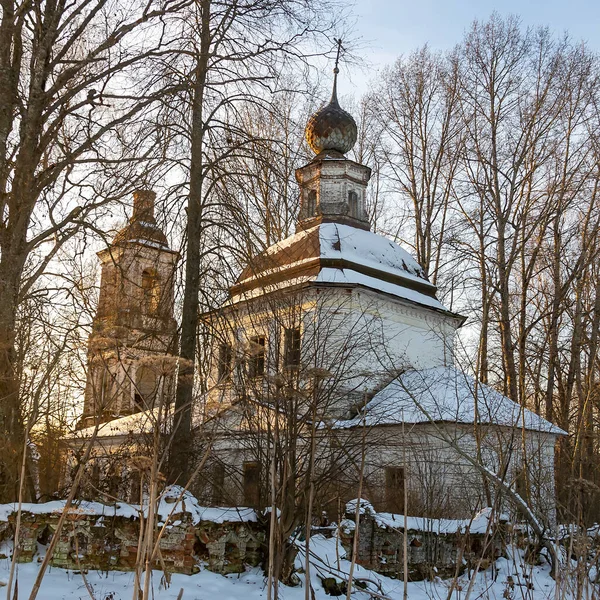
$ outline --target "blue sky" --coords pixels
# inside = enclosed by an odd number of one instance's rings
[[[354,10],[356,17],[355,35],[360,36],[366,48],[361,52],[370,65],[370,69],[344,69],[340,87],[342,93],[366,91],[369,80],[373,75],[373,70],[390,63],[399,55],[410,51],[427,43],[433,48],[440,49],[450,48],[459,41],[474,19],[486,20],[494,10],[502,15],[517,14],[525,26],[547,26],[560,36],[567,29],[574,39],[585,39],[593,50],[600,51],[600,0],[503,0],[455,0],[451,1],[433,0],[404,1],[398,0],[356,0]]]

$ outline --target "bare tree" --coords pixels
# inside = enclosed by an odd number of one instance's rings
[[[495,14],[486,22],[475,22],[463,41],[450,53],[435,56],[426,48],[400,61],[385,74],[385,83],[369,99],[384,117],[382,142],[385,152],[382,176],[384,189],[395,190],[402,208],[405,197],[417,199],[414,209],[403,221],[403,237],[416,236],[414,247],[422,262],[434,265],[429,271],[452,308],[469,314],[478,335],[465,335],[464,360],[471,360],[478,379],[497,386],[512,399],[535,410],[573,434],[560,445],[560,473],[565,507],[590,493],[580,494],[578,480],[597,481],[592,459],[598,407],[594,390],[597,377],[596,263],[598,247],[597,169],[598,93],[598,59],[584,46],[567,37],[554,38],[547,29],[524,29],[516,17],[502,18]]]
[[[196,364],[197,330],[202,259],[206,252],[206,232],[214,224],[225,225],[219,217],[219,201],[214,192],[216,187],[227,180],[227,158],[244,153],[251,140],[240,126],[244,119],[235,117],[244,102],[267,106],[269,99],[265,92],[275,92],[280,86],[280,71],[288,65],[304,68],[311,42],[327,33],[338,19],[339,9],[337,2],[298,4],[284,0],[274,0],[264,3],[251,0],[234,3],[205,0],[193,6],[182,21],[181,49],[177,60],[165,65],[165,78],[180,82],[184,93],[169,100],[164,109],[162,123],[174,140],[189,152],[189,161],[183,161],[183,188],[187,197],[184,288],[180,348],[180,354],[187,366],[181,370],[176,398],[177,438],[173,450],[172,475],[175,479],[187,469],[189,462],[185,457],[188,452],[194,372],[191,366]]]
[[[369,96],[369,109],[377,120],[382,133],[378,140],[392,189],[411,204],[410,230],[414,235],[414,249],[417,260],[433,283],[437,283],[440,262],[443,258],[448,216],[448,204],[453,195],[453,181],[458,168],[463,128],[458,112],[459,87],[457,58],[438,56],[425,47],[405,59],[400,59],[384,73],[384,84]]]
[[[18,456],[23,427],[20,409],[15,343],[19,304],[65,243],[88,221],[98,218],[99,208],[120,195],[128,182],[136,178],[136,164],[152,156],[155,145],[139,133],[139,128],[123,126],[150,106],[163,91],[153,86],[154,77],[145,77],[148,61],[162,51],[167,41],[164,17],[184,6],[186,2],[130,3],[117,11],[104,0],[83,0],[73,3],[19,2],[8,0],[2,3],[0,46],[0,286],[0,367],[1,429],[7,456]],[[13,498],[17,476],[13,460],[3,466],[1,495],[6,499]],[[137,87],[135,93],[122,84],[128,77]],[[135,36],[142,29],[146,35]]]

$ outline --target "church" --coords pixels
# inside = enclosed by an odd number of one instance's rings
[[[365,203],[371,170],[347,157],[358,138],[354,118],[339,106],[336,90],[336,67],[332,98],[307,121],[306,140],[316,156],[295,172],[300,194],[296,233],[253,258],[241,272],[220,308],[199,316],[209,367],[193,405],[194,441],[199,457],[207,460],[191,488],[202,503],[223,506],[267,506],[310,501],[315,513],[340,514],[342,505],[358,496],[369,500],[378,511],[436,518],[470,518],[483,507],[495,505],[510,510],[505,490],[518,492],[548,526],[554,521],[554,448],[564,431],[463,372],[454,357],[455,334],[467,318],[448,310],[437,298],[436,289],[414,258],[396,243],[371,231]],[[174,316],[174,271],[178,258],[154,219],[154,193],[138,191],[130,222],[99,255],[102,267],[100,299],[89,344],[85,405],[78,432],[66,441],[72,452],[80,452],[92,436],[94,447],[89,474],[97,490],[107,481],[113,495],[135,500],[140,492],[130,465],[147,452],[142,445],[158,429],[168,438],[177,359],[176,323]]]

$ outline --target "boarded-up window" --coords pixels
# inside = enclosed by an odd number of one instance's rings
[[[394,513],[403,514],[404,510],[404,495],[405,477],[404,468],[400,467],[385,467],[385,507],[386,511]]]
[[[515,478],[515,489],[519,496],[527,502],[531,501],[530,500],[529,487],[529,483],[526,469],[523,468],[518,471]]]
[[[132,471],[130,475],[130,502],[135,504],[140,502],[141,498],[141,490],[142,492],[141,484],[141,480],[142,476],[140,471]]]
[[[106,493],[110,499],[115,499],[119,494],[120,489],[122,482],[122,478],[120,469],[114,465],[109,468],[108,474],[106,480]]]
[[[245,462],[243,465],[243,481],[244,503],[245,506],[254,507],[259,507],[260,491],[260,470],[258,462]]]
[[[224,504],[224,498],[225,468],[222,463],[214,463],[212,471],[212,481],[211,500],[212,504],[216,506]]]
[[[90,482],[94,492],[98,493],[97,492],[100,486],[101,480],[100,466],[97,461],[93,461],[91,469]]]
[[[147,367],[142,366],[137,369],[136,375],[135,398],[135,410],[145,410],[153,407],[156,399],[157,391],[157,378],[154,371]]]
[[[248,363],[248,374],[250,378],[260,377],[264,375],[265,367],[265,338],[261,336],[256,336],[251,338],[250,339],[250,357]]]
[[[301,336],[299,328],[290,328],[285,329],[284,338],[284,366],[289,368],[292,367],[298,367],[300,364]]]
[[[232,346],[229,344],[224,343],[219,346],[218,367],[218,380],[220,381],[228,377],[231,373],[233,353]]]

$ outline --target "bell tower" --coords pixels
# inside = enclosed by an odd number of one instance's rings
[[[159,401],[170,401],[173,394],[174,355],[176,350],[176,323],[174,317],[174,279],[178,253],[170,249],[165,234],[158,226],[154,215],[155,193],[149,190],[139,190],[134,193],[133,213],[127,225],[119,231],[109,246],[98,253],[101,266],[101,278],[99,300],[88,345],[88,363],[83,415],[79,425],[83,427],[95,424],[96,420],[107,421],[153,407]]]

